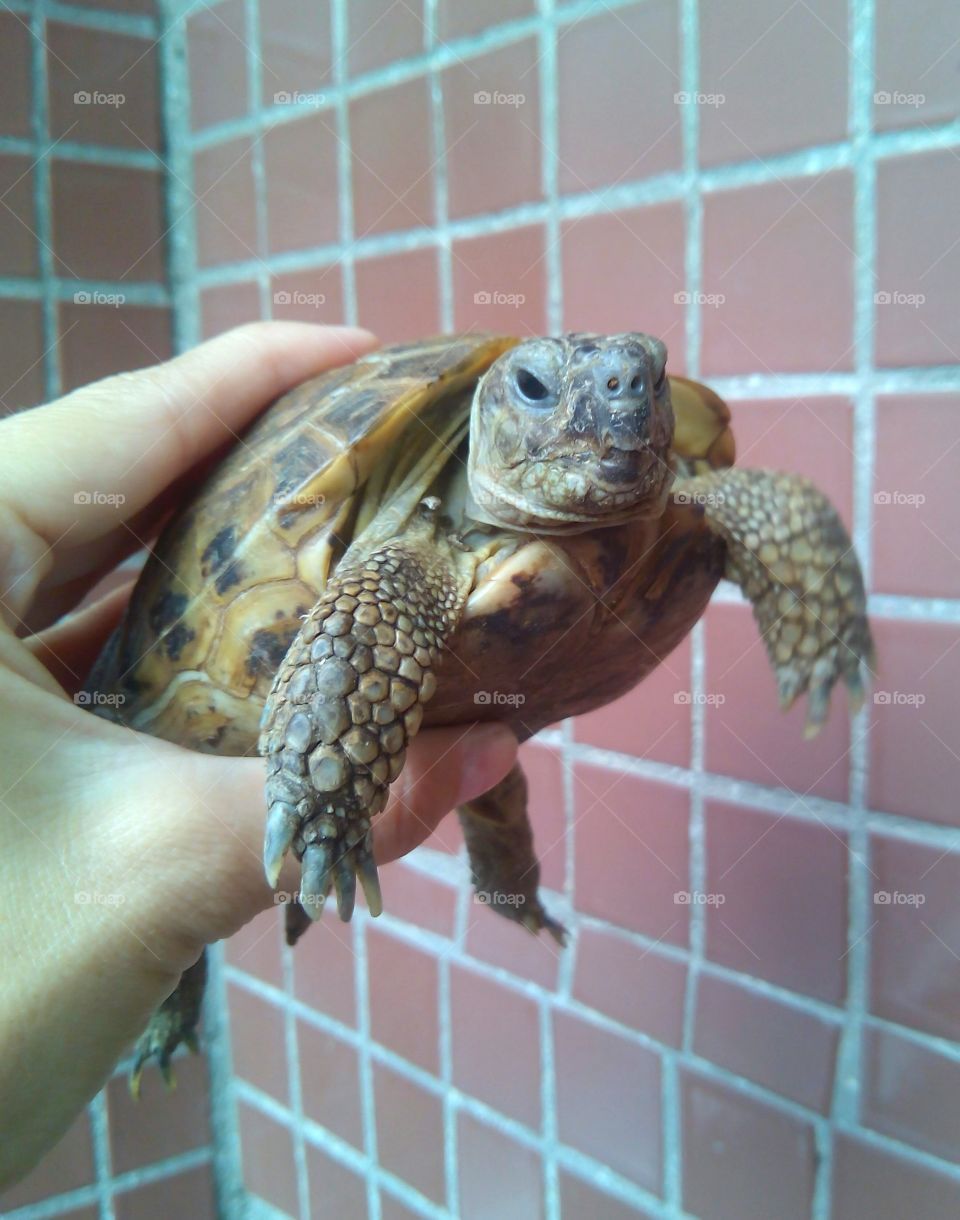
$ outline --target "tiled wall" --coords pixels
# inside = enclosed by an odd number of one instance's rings
[[[166,95],[169,245],[177,339],[184,344],[260,315],[365,323],[388,340],[472,327],[530,334],[569,328],[654,330],[668,341],[672,368],[709,381],[733,404],[740,462],[811,474],[841,508],[866,566],[881,668],[874,698],[851,725],[839,699],[820,739],[802,741],[802,709],[783,717],[748,607],[726,586],[694,633],[637,692],[523,747],[548,903],[575,933],[566,951],[532,940],[471,900],[459,833],[452,819],[410,861],[384,869],[385,916],[322,923],[290,954],[272,911],[230,942],[215,978],[228,1020],[211,1042],[217,1180],[225,1214],[306,1217],[698,1217],[702,1220],[945,1220],[960,1213],[960,727],[960,563],[954,478],[960,435],[957,200],[960,193],[960,17],[952,0],[764,0],[597,3],[443,0],[227,0],[206,6],[171,0],[159,49]],[[202,1063],[182,1062],[188,1097],[142,1106],[123,1134],[138,1147],[164,1135],[152,1156],[204,1178],[206,1152],[189,1091],[202,1083]],[[118,1196],[116,1215],[204,1214],[185,1176]],[[2,285],[51,324],[62,282],[23,263]],[[126,176],[114,186],[98,177],[108,203],[126,205],[146,153],[109,151]],[[111,1215],[104,1103],[92,1122],[102,1215]],[[0,145],[26,156],[47,139],[25,108],[23,143]],[[97,255],[64,235],[62,249],[120,270],[114,248]],[[70,1146],[89,1165],[89,1127]],[[110,1124],[114,1173],[127,1167]],[[152,1106],[181,1106],[164,1122]]]

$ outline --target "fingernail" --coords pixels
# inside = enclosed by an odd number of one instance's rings
[[[461,777],[456,799],[457,804],[464,803],[490,790],[507,774],[516,758],[518,745],[515,735],[506,725],[499,723],[483,723],[471,727],[460,743],[461,757]]]

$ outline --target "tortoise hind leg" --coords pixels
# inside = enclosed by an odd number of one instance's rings
[[[130,1077],[130,1089],[134,1097],[139,1097],[141,1076],[144,1066],[152,1060],[156,1061],[168,1087],[173,1087],[175,1080],[170,1061],[174,1052],[181,1043],[188,1045],[195,1053],[198,1049],[196,1031],[200,1016],[207,971],[207,957],[205,949],[197,962],[184,972],[174,990],[154,1013],[146,1029],[136,1043],[134,1064]]]
[[[406,534],[375,548],[367,557],[352,561],[347,555],[290,647],[266,702],[259,748],[266,757],[268,814],[264,851],[265,873],[275,886],[284,855],[291,847],[302,864],[299,911],[288,911],[287,930],[291,944],[305,927],[304,915],[318,919],[331,889],[336,888],[338,913],[345,922],[351,918],[358,879],[372,915],[380,914],[381,898],[372,849],[371,819],[385,807],[390,783],[401,773],[408,743],[420,727],[424,705],[435,689],[434,671],[443,644],[456,627],[472,580],[474,559],[435,532],[435,502],[425,502],[426,510]]]
[[[726,576],[737,583],[751,602],[776,677],[781,705],[786,710],[803,691],[808,693],[807,737],[815,735],[826,721],[832,688],[840,677],[846,682],[853,711],[863,703],[865,674],[872,670],[874,655],[861,570],[850,539],[837,513],[825,496],[804,477],[761,470],[731,469],[679,481],[674,487],[675,498],[702,505],[709,525],[726,541]]]
[[[472,878],[477,901],[490,906],[502,915],[525,926],[534,934],[546,929],[561,946],[567,937],[565,928],[547,914],[539,898],[539,864],[534,853],[532,832],[527,813],[527,785],[521,766],[516,762],[510,772],[490,791],[459,808],[458,812],[469,854]]]

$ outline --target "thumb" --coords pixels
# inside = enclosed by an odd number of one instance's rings
[[[187,884],[190,894],[168,895],[169,910],[191,920],[190,935],[207,943],[231,935],[259,911],[272,905],[274,897],[263,875],[262,852],[265,812],[263,760],[189,754],[193,800],[180,805],[169,830],[177,845],[167,853],[170,885]],[[508,727],[498,722],[424,730],[411,742],[405,768],[392,788],[388,805],[374,824],[374,851],[378,865],[393,861],[423,842],[452,808],[489,790],[509,772],[517,756],[517,739]],[[298,890],[299,864],[289,855],[278,883],[279,889]],[[197,886],[197,866],[203,871],[204,885]]]

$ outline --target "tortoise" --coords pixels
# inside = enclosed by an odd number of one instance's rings
[[[709,387],[666,373],[666,347],[651,335],[571,333],[542,339],[473,334],[388,347],[307,381],[280,397],[251,427],[164,530],[135,587],[127,611],[88,680],[88,687],[122,693],[124,699],[97,703],[98,712],[137,729],[206,752],[241,755],[260,749],[268,768],[264,868],[273,887],[289,850],[302,863],[298,901],[287,905],[287,940],[293,944],[335,891],[339,916],[350,920],[358,880],[371,916],[382,910],[370,829],[419,727],[498,718],[525,740],[552,722],[588,711],[622,695],[649,673],[691,631],[723,576],[737,583],[752,604],[785,708],[806,691],[809,733],[822,726],[837,678],[845,680],[853,709],[861,705],[873,653],[860,568],[841,519],[823,494],[799,475],[735,468],[730,410]],[[491,792],[459,809],[476,890],[500,914],[563,941],[564,929],[541,904],[523,771],[518,764]],[[202,958],[158,1011],[138,1044],[133,1082],[151,1058],[168,1074],[171,1054],[183,1040],[194,1046],[204,971]]]

